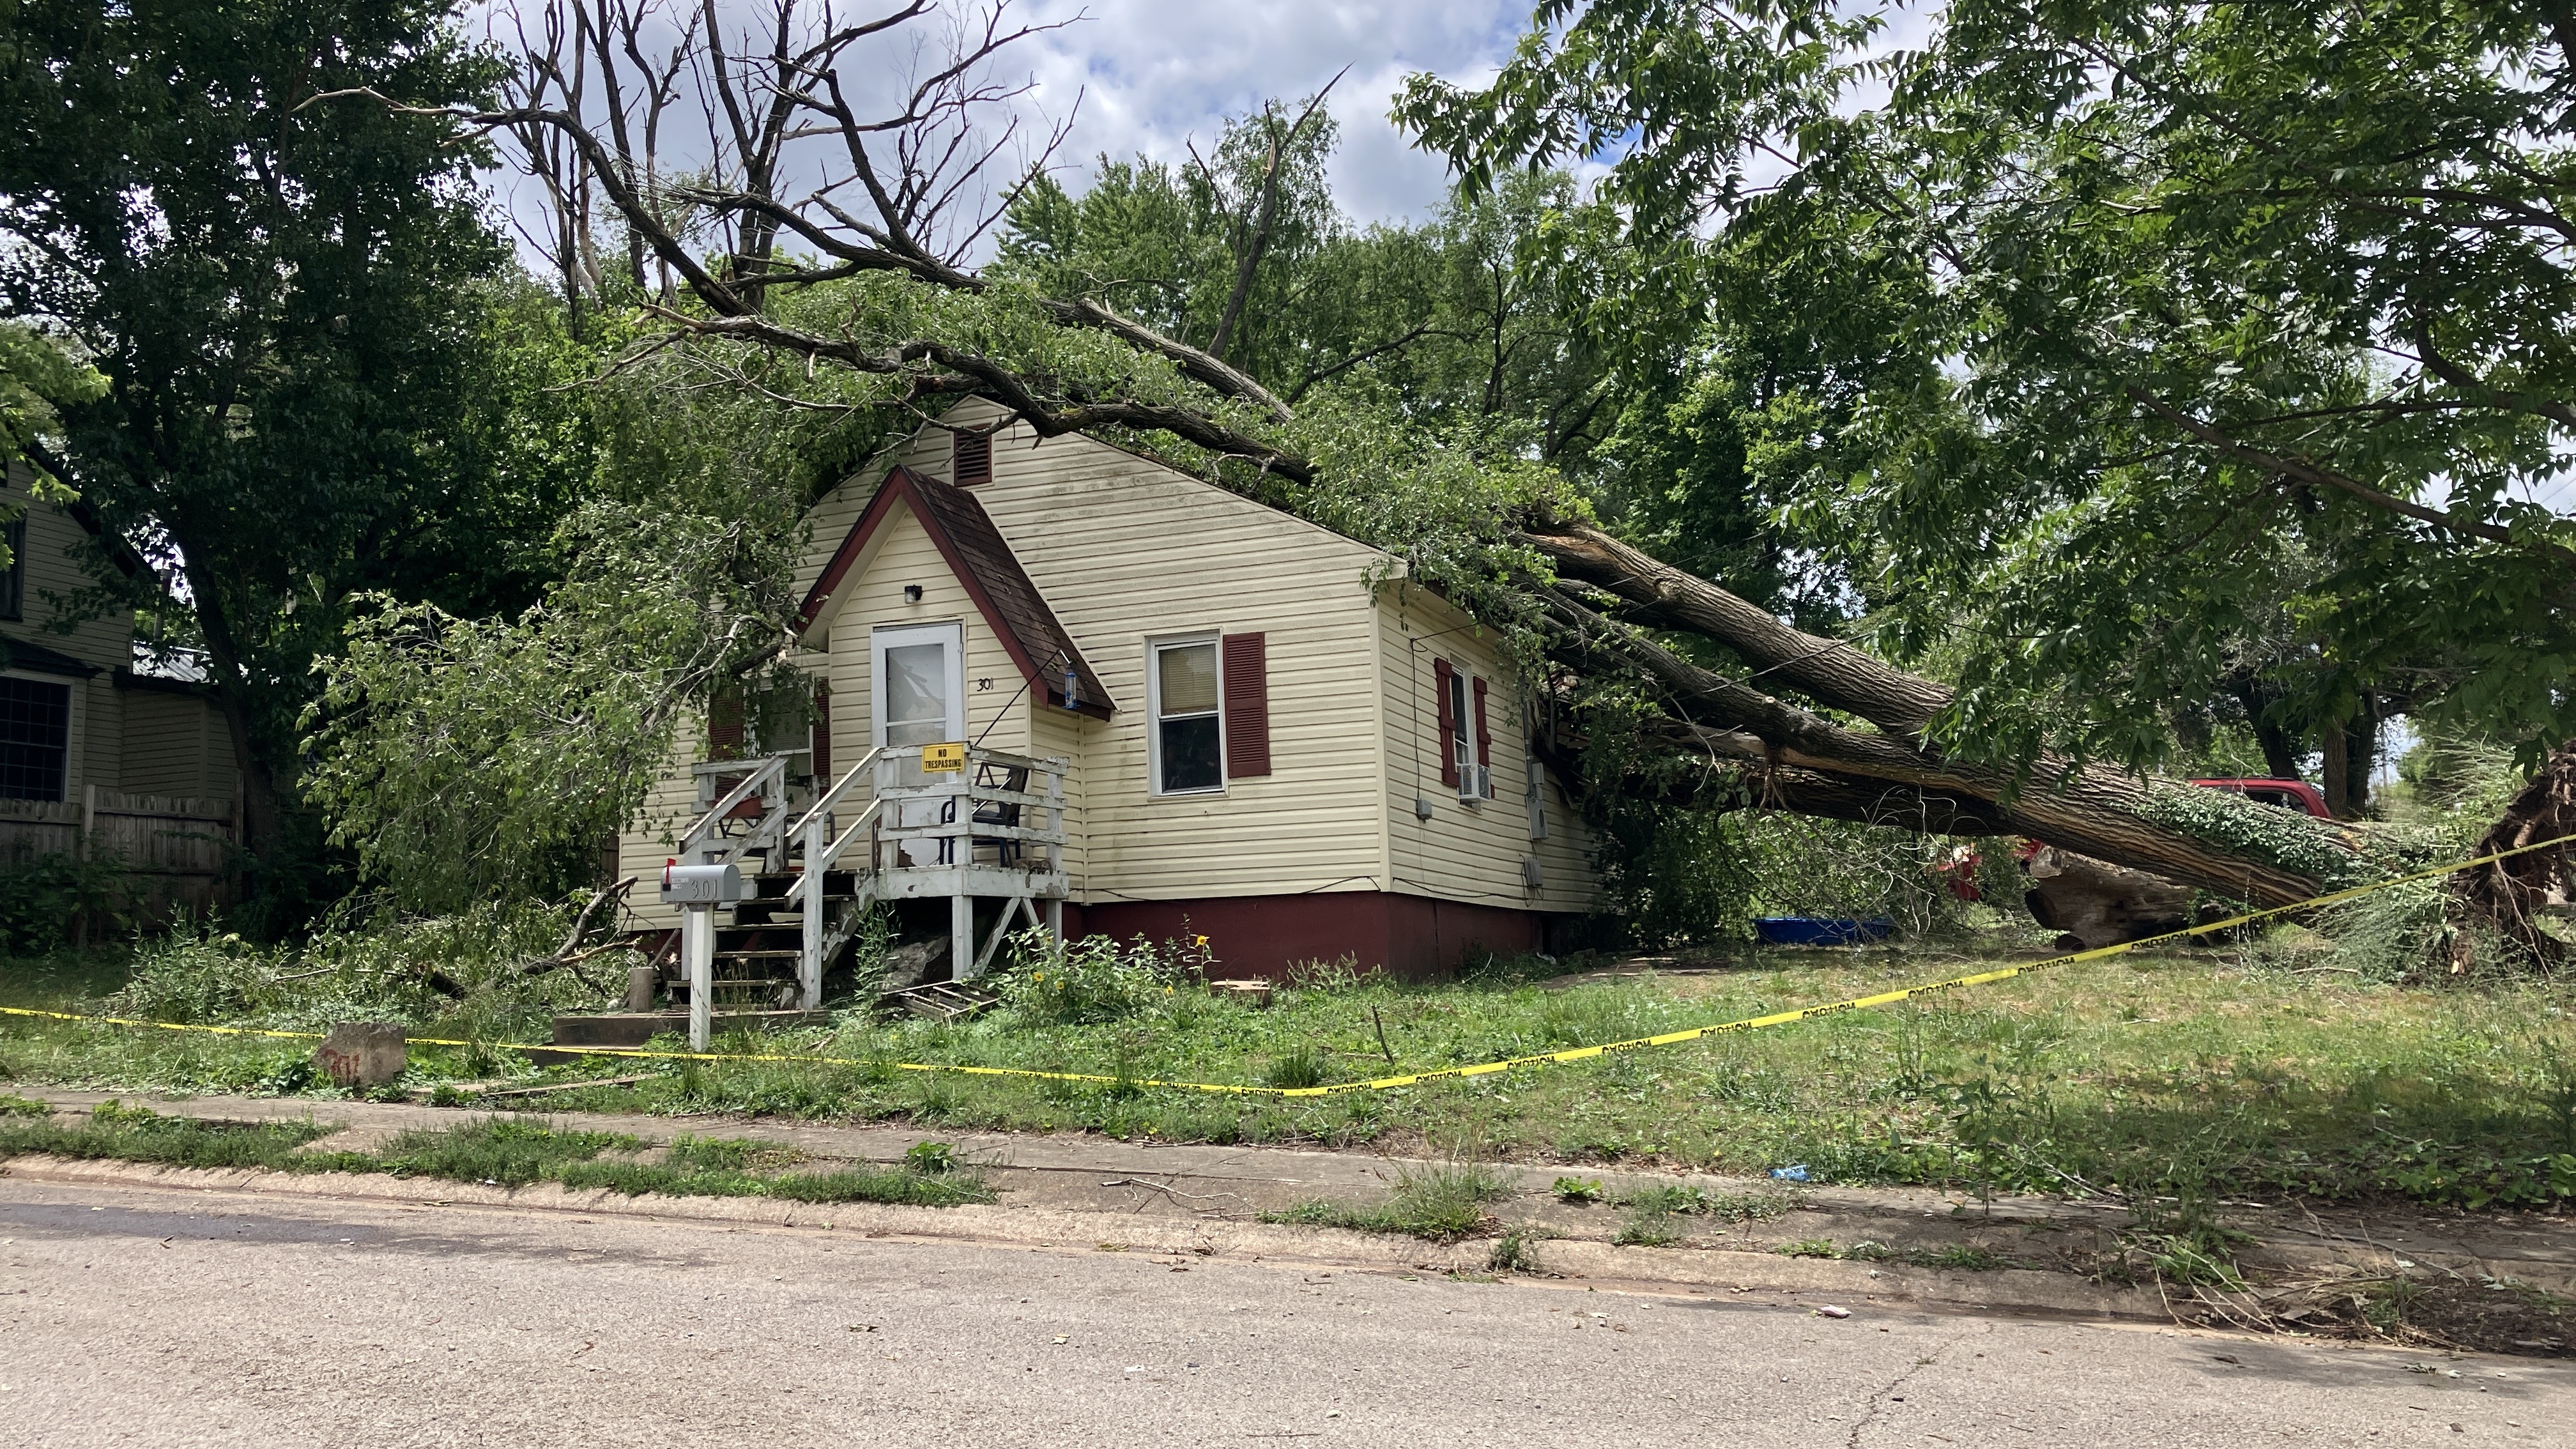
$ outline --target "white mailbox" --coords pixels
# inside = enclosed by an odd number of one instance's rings
[[[731,864],[713,865],[684,865],[667,862],[662,877],[659,896],[662,903],[699,906],[737,903],[746,898],[743,879],[737,867]]]

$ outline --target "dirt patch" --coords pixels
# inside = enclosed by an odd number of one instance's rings
[[[2410,1286],[2397,1295],[2401,1326],[2442,1346],[2502,1354],[2545,1357],[2576,1357],[2576,1304],[2511,1284],[2490,1285],[2448,1281]]]

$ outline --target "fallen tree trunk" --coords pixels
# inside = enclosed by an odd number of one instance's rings
[[[1869,782],[1927,796],[1978,801],[1978,816],[2005,831],[2031,836],[2105,861],[2271,907],[2318,895],[2324,882],[2269,860],[2214,845],[2154,818],[2156,784],[2100,767],[2044,769],[2027,785],[2002,769],[1945,758],[1938,750],[1897,735],[1854,730],[1696,665],[1652,641],[1619,629],[1562,588],[1552,606],[1570,630],[1570,649],[1592,666],[1614,652],[1640,665],[1663,687],[1676,713],[1701,730],[1697,742],[1717,754],[1747,755],[1751,748],[1736,737],[1758,741],[1764,765],[1799,767],[1843,782],[1835,793],[1847,794]],[[1772,619],[1769,626],[1798,644],[1796,657],[1813,662],[1832,647],[1881,678],[1914,679],[1842,645],[1803,635]],[[1917,699],[1938,686],[1918,679]]]
[[[1705,784],[1724,788],[1737,798],[1730,803],[1933,834],[1975,837],[2015,835],[2012,820],[1990,803],[1963,793],[1863,777],[1787,763],[1782,755],[1753,734],[1695,726],[1679,720],[1658,721],[1657,732],[1671,748],[1727,763],[1722,779],[1712,778]],[[1706,788],[1688,791],[1687,803],[1708,803]]]

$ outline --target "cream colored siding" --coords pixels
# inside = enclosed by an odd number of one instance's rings
[[[1586,909],[1592,896],[1585,835],[1552,780],[1542,792],[1547,838],[1532,842],[1524,794],[1528,756],[1525,702],[1493,639],[1462,612],[1420,588],[1398,585],[1384,591],[1379,616],[1390,760],[1385,798],[1395,890],[1490,906],[1568,912]],[[1456,786],[1443,782],[1435,661],[1441,659],[1486,684],[1494,799],[1460,800]],[[1542,885],[1534,892],[1524,886],[1523,861],[1539,860]],[[1416,799],[1430,801],[1429,818],[1419,816]],[[1461,727],[1473,731],[1472,715]]]
[[[678,925],[680,909],[659,904],[659,876],[666,860],[672,857],[678,834],[696,817],[696,785],[688,767],[702,754],[703,728],[699,719],[684,719],[677,733],[665,768],[650,790],[635,820],[619,838],[617,877],[635,876],[639,883],[626,899],[637,924],[649,928],[668,928]]]
[[[131,613],[112,608],[81,621],[66,633],[57,633],[47,625],[61,614],[55,600],[67,600],[98,583],[81,562],[95,546],[88,533],[66,510],[51,504],[31,501],[23,486],[12,486],[6,494],[9,504],[25,506],[25,556],[21,620],[0,624],[13,635],[78,658],[105,671],[131,666]]]
[[[1026,429],[1014,426],[994,438],[992,482],[973,490],[1117,705],[1112,721],[1086,725],[1082,826],[1086,839],[1084,900],[1167,899],[1383,888],[1383,826],[1376,804],[1382,765],[1373,694],[1369,573],[1385,556],[1322,529],[1085,438],[1067,437],[1032,449]],[[1272,774],[1228,780],[1222,793],[1156,796],[1148,789],[1148,643],[1175,635],[1265,633]]]
[[[1019,669],[921,522],[906,505],[897,503],[870,542],[868,552],[850,571],[824,617],[829,623],[834,762],[844,771],[871,747],[873,712],[871,639],[878,627],[961,623],[965,642],[964,673],[967,738],[997,749],[1022,753],[1027,745],[1027,719]],[[905,585],[921,586],[924,595],[917,604],[906,599]]]
[[[65,773],[65,800],[77,802],[88,784],[117,788],[122,770],[123,702],[113,685],[113,670],[131,665],[131,617],[114,607],[82,619],[65,633],[47,627],[63,614],[63,603],[98,585],[82,562],[94,545],[87,531],[62,506],[34,500],[28,490],[31,478],[22,465],[11,465],[2,499],[23,511],[20,618],[0,622],[0,632],[98,667],[99,673],[86,679],[27,670],[12,671],[22,677],[68,686],[70,693],[70,741]]]
[[[1082,900],[1088,878],[1088,833],[1084,827],[1086,817],[1083,809],[1086,755],[1092,746],[1112,726],[1101,721],[1039,701],[1024,701],[1021,707],[1029,722],[1030,753],[1039,757],[1065,757],[1070,765],[1065,787],[1071,838],[1063,857],[1074,899]],[[1045,822],[1032,818],[1028,823],[1039,827]]]
[[[1110,696],[1107,722],[1051,706],[1026,681],[921,521],[897,503],[818,615],[801,661],[830,679],[833,763],[844,771],[870,748],[872,633],[881,626],[956,621],[964,629],[967,735],[996,748],[1069,757],[1073,837],[1065,856],[1075,900],[1087,903],[1388,890],[1496,906],[1573,912],[1592,897],[1582,832],[1553,784],[1545,792],[1548,838],[1529,840],[1520,696],[1491,647],[1456,610],[1420,591],[1372,584],[1395,571],[1391,556],[1111,446],[1076,436],[1038,442],[1017,424],[993,437],[992,480],[971,491]],[[1221,792],[1157,797],[1149,787],[1149,645],[1160,639],[1258,632],[1265,636],[1271,774],[1229,778]],[[1488,682],[1497,798],[1469,808],[1440,783],[1428,652],[1457,657]],[[950,434],[929,427],[818,503],[799,584],[810,589],[894,462],[943,481],[950,476]],[[988,403],[965,402],[947,420],[971,427],[999,416]],[[628,870],[662,857],[630,836]],[[1544,887],[1523,889],[1523,859],[1540,860]],[[1434,800],[1432,822],[1414,819],[1416,794]]]
[[[228,731],[214,703],[198,695],[148,689],[116,690],[122,713],[123,750],[116,777],[123,791],[164,795],[228,797],[234,793],[238,779]]]

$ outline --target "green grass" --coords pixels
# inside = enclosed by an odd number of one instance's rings
[[[1143,1077],[1262,1085],[1386,1075],[1377,1023],[1403,1069],[1435,1068],[1668,1031],[1974,970],[1991,957],[1913,951],[1744,953],[1710,974],[1646,976],[1550,991],[1508,970],[1441,986],[1342,980],[1278,991],[1269,1009],[1182,989],[1121,1020],[1049,1026],[1005,1008],[961,1023],[863,1021],[725,1045],[842,1057],[843,1063],[688,1063],[634,1086],[574,1089],[546,1099],[553,1110],[685,1114],[732,1112],[817,1120],[901,1120],[951,1130],[1090,1131],[1130,1140],[1351,1144],[1426,1155],[1449,1143],[1497,1160],[1663,1167],[1748,1175],[1803,1162],[1818,1182],[1924,1183],[1964,1192],[2088,1192],[2139,1200],[2410,1198],[2440,1205],[2549,1207],[2576,1202],[2576,984],[2412,991],[2331,973],[2291,976],[2276,944],[2128,956],[1921,1001],[1557,1067],[1318,1098],[1233,1097],[1136,1086]],[[0,1080],[125,1089],[334,1097],[310,1066],[308,1044],[0,1020]],[[504,1050],[417,1048],[404,1085],[421,1091],[494,1076],[557,1082],[639,1069],[578,1063],[539,1071]],[[115,980],[107,967],[19,969],[0,966],[0,1003],[92,1009]],[[1122,1080],[1093,1085],[901,1071],[897,1061],[1104,1072]]]
[[[1491,1221],[1485,1207],[1508,1194],[1509,1187],[1500,1174],[1485,1164],[1448,1162],[1401,1171],[1389,1202],[1363,1208],[1321,1200],[1305,1202],[1282,1212],[1263,1214],[1264,1221],[1407,1235],[1438,1241],[1452,1241],[1480,1233]]]
[[[661,1161],[597,1160],[603,1152],[636,1152],[638,1139],[624,1134],[557,1130],[539,1118],[488,1117],[446,1128],[403,1131],[376,1152],[301,1150],[337,1127],[312,1122],[242,1123],[167,1116],[109,1101],[79,1125],[0,1119],[0,1158],[31,1153],[204,1168],[264,1168],[281,1171],[381,1173],[516,1188],[550,1180],[571,1189],[611,1188],[631,1195],[762,1196],[812,1203],[875,1202],[941,1207],[994,1200],[983,1179],[938,1155],[899,1166],[799,1173],[779,1171],[806,1160],[803,1153],[742,1139],[677,1139]]]
[[[1785,1214],[1795,1203],[1787,1193],[1772,1192],[1740,1194],[1714,1193],[1693,1185],[1657,1184],[1612,1199],[1629,1211],[1613,1241],[1622,1244],[1661,1246],[1677,1242],[1684,1236],[1678,1217],[1707,1216],[1733,1222],[1768,1220]]]
[[[74,1159],[106,1159],[195,1168],[281,1168],[290,1165],[305,1144],[335,1129],[311,1123],[233,1123],[164,1116],[111,1101],[95,1108],[89,1122],[75,1126],[17,1116],[0,1124],[0,1157],[40,1153]]]
[[[912,1161],[890,1169],[854,1168],[818,1173],[791,1173],[778,1170],[804,1160],[803,1153],[740,1139],[699,1139],[684,1136],[673,1143],[664,1162],[581,1163],[565,1167],[555,1177],[569,1189],[608,1188],[630,1195],[763,1196],[813,1203],[871,1202],[943,1207],[994,1201],[993,1191],[977,1176],[959,1170],[948,1160],[944,1144],[916,1144],[943,1149],[922,1159],[936,1165],[924,1167]]]
[[[408,1130],[397,1135],[377,1154],[370,1170],[514,1188],[559,1177],[567,1168],[589,1162],[605,1150],[634,1150],[639,1144],[633,1136],[589,1131],[558,1131],[541,1120],[511,1117],[487,1117],[449,1128]]]

